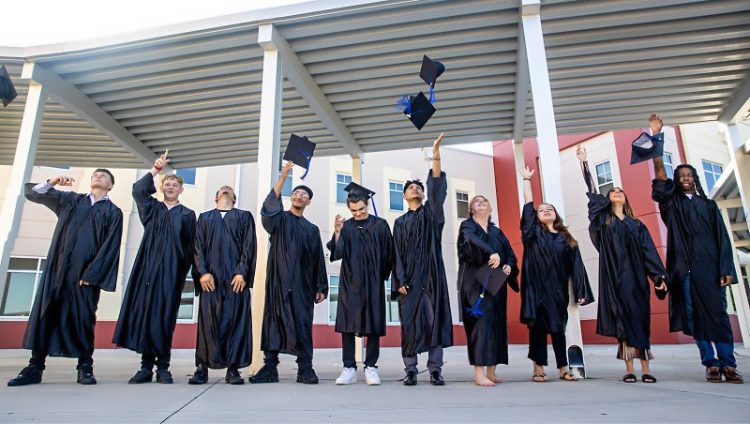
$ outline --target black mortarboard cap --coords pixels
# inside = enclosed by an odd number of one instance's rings
[[[310,163],[316,145],[306,137],[292,134],[286,148],[283,158],[285,160],[291,161],[295,164],[304,168],[309,171]],[[307,174],[307,170],[301,178],[303,179]]]
[[[663,153],[664,141],[664,137],[663,132],[652,136],[643,131],[632,143],[631,160],[630,165],[635,164],[649,160],[657,157],[661,157]]]
[[[494,296],[498,292],[505,282],[508,276],[500,267],[493,269],[489,265],[485,264],[478,268],[475,274],[475,279],[483,288]]]
[[[2,99],[3,106],[5,107],[13,101],[16,97],[17,93],[10,77],[5,67],[0,65],[0,99]]]
[[[403,112],[418,130],[421,130],[427,122],[436,111],[435,107],[432,105],[422,91],[417,96],[403,96],[400,102],[401,107],[403,107]]]
[[[348,197],[357,197],[365,199],[370,199],[375,193],[375,192],[358,184],[354,182],[350,182],[343,190],[349,193]]]
[[[422,64],[420,72],[420,78],[426,82],[429,85],[434,87],[437,79],[445,70],[445,66],[440,62],[431,60],[428,56],[424,55]]]

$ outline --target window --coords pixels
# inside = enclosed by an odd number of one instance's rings
[[[722,166],[719,164],[711,162],[706,160],[702,160],[702,164],[704,172],[706,183],[706,194],[712,191],[715,184],[719,179],[723,171]]]
[[[389,181],[389,209],[394,210],[403,211],[404,207],[403,189],[404,187],[403,183]]]
[[[672,156],[670,153],[664,152],[663,155],[663,159],[664,165],[666,172],[668,178],[672,178],[674,172],[674,168],[672,160]]]
[[[181,294],[180,303],[178,311],[178,320],[186,320],[194,323],[196,316],[195,299],[196,301],[195,292],[195,284],[192,278],[191,272],[189,271],[186,278],[184,287]]]
[[[329,322],[333,324],[336,320],[338,300],[339,288],[339,276],[331,275],[329,277],[329,297],[328,295],[329,303]]]
[[[352,182],[352,176],[350,175],[336,173],[336,199],[337,203],[345,204],[347,199],[347,192],[343,190],[348,184]]]
[[[184,185],[195,185],[196,179],[196,168],[184,168],[180,169],[177,169],[175,172],[176,175],[181,176],[184,180]]]
[[[612,175],[610,162],[607,161],[600,164],[596,165],[595,169],[596,171],[596,177],[598,192],[603,195],[606,195],[608,191],[614,187],[614,184]]]
[[[288,176],[283,185],[281,191],[281,196],[284,197],[290,197],[292,192],[293,173],[293,169],[290,169]]]
[[[456,192],[456,196],[457,216],[460,219],[465,219],[469,217],[469,206],[468,193],[462,192]]]
[[[391,281],[389,278],[385,283],[386,310],[386,323],[399,323],[399,312],[398,301],[396,298],[392,298],[391,293]]]
[[[45,263],[45,259],[41,258],[15,258],[11,257],[9,262],[8,271],[4,282],[3,283],[2,297],[0,305],[0,316],[13,317],[29,317],[35,293],[41,277]]]

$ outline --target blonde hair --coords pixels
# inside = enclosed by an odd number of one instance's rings
[[[172,179],[176,180],[182,187],[184,184],[184,178],[181,176],[174,174],[167,174],[163,176],[162,175],[161,182],[162,187],[163,185],[167,180]]]

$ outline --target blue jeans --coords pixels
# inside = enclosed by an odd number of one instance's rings
[[[733,352],[734,347],[733,343],[723,342],[713,342],[706,340],[699,340],[695,340],[699,350],[702,364],[706,367],[715,366],[723,368],[727,366],[732,367],[736,367],[736,359]],[[685,312],[687,323],[691,333],[693,332],[693,311],[692,304],[691,281],[689,272],[683,281],[683,291]]]

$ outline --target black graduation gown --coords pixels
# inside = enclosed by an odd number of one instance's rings
[[[97,306],[101,290],[114,291],[117,280],[123,216],[121,210],[109,200],[101,200],[92,205],[88,195],[51,188],[45,195],[33,192],[34,183],[25,185],[25,197],[33,202],[42,204],[52,210],[58,217],[43,273],[22,343],[24,348],[47,353],[52,356],[79,357],[92,354],[94,350],[94,333]],[[89,282],[88,286],[79,286],[79,280]]]
[[[539,317],[537,315],[542,306],[546,312],[545,319],[547,326],[546,330],[551,333],[564,332],[567,324],[567,308],[569,303],[568,282],[572,282],[573,291],[576,299],[585,299],[585,305],[594,300],[580,252],[578,247],[571,247],[565,239],[564,234],[548,232],[538,223],[533,203],[529,202],[523,206],[521,221],[522,240],[524,249],[522,268],[521,304],[521,321],[531,327]]]
[[[261,347],[262,351],[277,351],[294,355],[312,348],[312,327],[316,292],[328,295],[328,284],[321,238],[319,228],[303,217],[299,217],[288,211],[284,211],[282,202],[272,190],[265,200],[261,211],[263,228],[270,234],[270,243],[266,279],[264,316],[262,328]]]
[[[508,364],[507,301],[507,288],[505,284],[494,296],[488,290],[479,304],[479,310],[484,314],[478,318],[466,312],[466,308],[471,308],[475,303],[483,291],[483,285],[476,281],[475,274],[478,268],[486,264],[492,254],[497,253],[501,259],[501,267],[507,265],[511,267],[511,272],[506,282],[518,292],[516,279],[518,272],[517,259],[506,236],[495,224],[490,222],[486,231],[470,217],[461,223],[457,244],[459,262],[458,283],[461,310],[467,341],[469,364],[476,366],[493,366],[499,364]]]
[[[156,192],[153,175],[149,172],[133,185],[133,197],[137,206],[140,220],[144,228],[144,233],[126,290],[113,338],[113,343],[140,353],[161,356],[170,352],[185,279],[193,260],[193,250],[196,225],[196,216],[192,210],[180,204],[169,209],[167,205],[151,196]]]
[[[726,308],[726,289],[720,286],[720,276],[732,275],[737,283],[730,240],[719,209],[715,201],[695,195],[690,200],[671,179],[663,180],[654,179],[652,183],[652,198],[659,203],[660,214],[667,228],[667,269],[671,278],[669,297],[670,332],[682,331],[698,340],[705,340],[717,342],[733,342],[732,330]],[[691,333],[684,311],[685,305],[683,293],[682,281],[689,272],[691,279],[691,286],[693,317],[693,328]]]
[[[589,228],[590,237],[594,246],[599,253],[599,296],[597,324],[597,334],[614,337],[632,347],[640,349],[650,349],[650,293],[648,277],[658,285],[662,277],[666,277],[666,272],[647,228],[643,223],[626,216],[621,220],[610,213],[611,208],[609,199],[599,194],[587,193],[589,200],[588,206],[590,223]]]
[[[338,300],[335,331],[341,333],[354,333],[360,336],[384,336],[386,332],[385,303],[385,282],[390,276],[393,264],[393,240],[387,220],[370,215],[366,220],[358,221],[353,218],[345,221],[337,243],[334,236],[327,244],[331,262],[342,260],[340,274]]]
[[[194,277],[196,292],[199,296],[199,307],[196,358],[210,368],[217,369],[232,366],[240,368],[250,365],[252,352],[251,300],[250,288],[253,284],[255,272],[257,245],[255,233],[255,223],[251,212],[233,208],[223,218],[218,208],[200,214],[198,221],[195,240]],[[203,292],[199,280],[201,275],[209,273],[214,277],[215,291]],[[243,275],[247,286],[239,293],[233,293],[231,282],[235,275]]]
[[[452,320],[447,282],[443,260],[441,239],[445,220],[443,206],[447,193],[447,180],[444,172],[437,178],[433,178],[430,170],[426,181],[428,201],[414,211],[410,210],[395,221],[393,234],[394,238],[395,262],[392,285],[392,298],[398,298],[401,327],[401,344],[403,357],[410,357],[438,346],[448,347],[453,345]],[[408,286],[408,293],[404,296],[399,294],[397,289]]]

